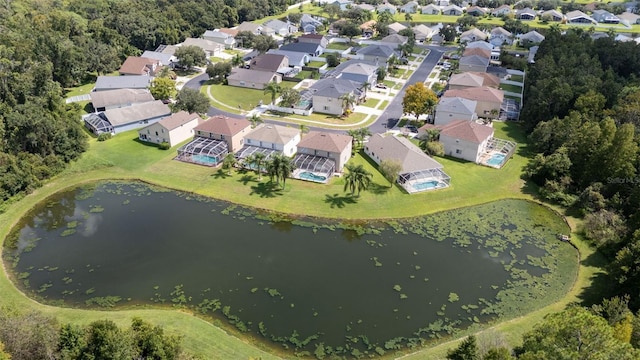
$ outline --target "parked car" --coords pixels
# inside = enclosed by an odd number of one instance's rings
[[[412,125],[407,125],[406,128],[409,132],[414,133],[418,133],[418,128],[416,126]]]
[[[387,89],[387,86],[385,84],[381,83],[378,83],[374,86],[377,88],[383,89]]]

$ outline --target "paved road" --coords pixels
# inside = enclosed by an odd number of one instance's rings
[[[369,127],[370,131],[373,133],[382,133],[395,126],[403,114],[402,103],[405,92],[407,86],[419,82],[425,82],[431,72],[444,53],[448,49],[440,46],[427,46],[425,47],[431,51],[401,89],[385,110],[379,117],[377,121]]]
[[[369,127],[371,133],[383,133],[394,126],[403,115],[402,106],[402,102],[406,87],[417,82],[424,82],[442,56],[449,48],[437,46],[424,46],[422,47],[431,50],[427,56],[401,89],[382,114],[378,118],[376,122]],[[185,83],[184,87],[199,90],[209,78],[208,74],[204,73],[197,76]],[[219,115],[233,117],[238,115],[211,106],[207,114],[210,116]],[[347,133],[343,130],[334,130],[308,126],[313,130],[319,130],[340,133]],[[290,125],[290,123],[268,120],[264,122],[285,125]]]

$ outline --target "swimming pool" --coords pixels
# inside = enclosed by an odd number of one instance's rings
[[[439,186],[440,182],[436,180],[431,180],[425,182],[415,183],[411,186],[416,190],[427,190],[436,188]]]
[[[211,156],[195,154],[191,156],[193,162],[202,164],[210,166],[214,166],[217,165],[218,161],[216,157],[211,157]]]
[[[299,178],[305,180],[324,183],[324,182],[328,179],[324,176],[317,175],[311,172],[309,172],[305,171],[298,174]]]
[[[506,155],[501,153],[495,153],[487,160],[487,164],[491,166],[495,166],[499,167],[502,165],[506,158]]]

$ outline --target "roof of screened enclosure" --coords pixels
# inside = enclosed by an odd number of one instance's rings
[[[228,152],[228,144],[224,141],[201,137],[197,137],[190,142],[178,149],[178,153],[186,153],[198,155],[204,155],[214,157],[218,157]]]
[[[306,170],[328,174],[332,174],[335,170],[335,161],[329,158],[318,156],[306,154],[298,153],[294,158],[293,162],[296,168]]]

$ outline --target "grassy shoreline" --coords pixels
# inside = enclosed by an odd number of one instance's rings
[[[453,179],[451,188],[425,194],[407,195],[396,186],[392,186],[374,169],[373,164],[362,156],[357,156],[352,161],[362,164],[374,173],[373,188],[354,199],[343,192],[343,180],[335,177],[328,185],[320,185],[293,180],[288,181],[284,191],[266,191],[253,173],[236,173],[230,176],[218,170],[174,161],[175,147],[168,152],[134,141],[135,132],[121,134],[106,142],[91,141],[90,149],[78,162],[74,163],[63,173],[29,195],[11,205],[0,217],[0,236],[3,241],[26,212],[50,195],[82,183],[111,179],[139,180],[168,188],[197,194],[262,209],[287,213],[348,220],[409,217],[422,215],[509,198],[534,200],[535,189],[529,187],[519,178],[530,154],[526,146],[524,135],[518,124],[495,123],[496,137],[513,139],[521,144],[513,159],[500,171],[452,159],[439,159]],[[240,339],[209,323],[185,311],[170,309],[140,309],[116,311],[101,311],[61,308],[39,304],[19,291],[3,272],[0,278],[0,306],[14,306],[39,310],[56,317],[62,322],[86,323],[103,318],[112,319],[122,326],[127,325],[132,316],[140,316],[153,323],[165,326],[168,331],[183,334],[185,348],[208,359],[215,358],[221,359],[259,357],[263,359],[279,359],[272,349],[267,352],[245,338]],[[560,310],[569,303],[579,299],[583,291],[592,286],[591,279],[601,271],[597,265],[587,265],[582,261],[572,290],[560,301],[519,318],[496,324],[491,328],[509,332],[509,341],[516,345],[521,334],[548,313]],[[452,343],[448,342],[441,345],[421,350],[406,357],[413,359],[441,358]],[[593,251],[578,238],[577,244],[582,260],[593,255]],[[569,218],[569,222],[575,232],[577,220]]]

